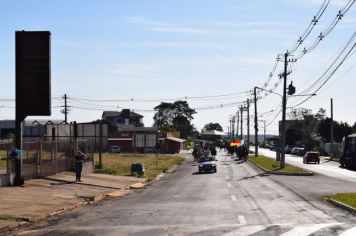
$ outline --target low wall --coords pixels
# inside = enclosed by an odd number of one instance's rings
[[[9,174],[0,174],[0,187],[5,187],[10,186],[11,183],[10,178],[11,177],[13,176]]]

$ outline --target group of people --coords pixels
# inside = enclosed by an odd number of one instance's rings
[[[199,161],[200,158],[205,155],[211,154],[213,156],[217,155],[216,146],[217,146],[222,150],[226,150],[229,154],[234,155],[236,155],[237,158],[241,160],[247,160],[248,154],[248,149],[246,144],[244,144],[237,146],[231,146],[229,141],[221,141],[217,143],[201,142],[196,144],[193,150],[192,154],[194,157],[194,161]]]
[[[212,143],[199,143],[197,144],[196,144],[193,150],[192,154],[194,158],[195,161],[198,161],[205,156],[207,156],[210,154],[215,157],[217,154],[216,148],[214,144]]]

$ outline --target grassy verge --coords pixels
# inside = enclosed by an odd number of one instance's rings
[[[338,194],[330,196],[330,199],[332,199],[347,205],[352,207],[356,209],[356,193],[341,193],[339,194]]]
[[[0,169],[6,169],[6,164],[7,166],[6,160],[7,159],[0,159]]]
[[[297,167],[287,164],[285,164],[285,168],[281,169],[280,166],[280,162],[274,160],[270,158],[263,156],[253,157],[255,156],[249,156],[248,159],[252,162],[270,171],[278,172],[297,173],[305,173],[306,171],[301,168]]]
[[[158,165],[156,168],[157,158],[155,154],[122,154],[106,153],[102,153],[103,169],[96,169],[96,173],[104,173],[114,175],[128,176],[131,175],[131,164],[136,163],[140,163],[144,164],[145,170],[145,176],[149,181],[154,179],[160,174],[167,171],[168,169],[176,164],[184,162],[184,158],[175,156],[161,155],[160,153],[158,160]],[[99,160],[98,158],[98,154],[95,154],[94,159],[95,163],[97,164]]]

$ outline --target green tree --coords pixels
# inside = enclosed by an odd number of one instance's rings
[[[196,113],[194,109],[190,108],[186,101],[176,101],[173,103],[169,103],[163,102],[159,105],[154,108],[156,112],[153,118],[154,120],[154,125],[159,129],[163,131],[166,130],[174,129],[180,132],[182,137],[184,138],[190,135],[194,127],[191,123],[193,119],[193,115]]]
[[[207,124],[206,124],[202,130],[202,132],[207,131],[215,130],[220,131],[222,132],[223,130],[222,126],[218,123],[215,123],[211,122]]]
[[[317,133],[317,129],[320,119],[322,119],[325,115],[325,110],[323,109],[319,109],[318,113],[314,114],[313,115],[312,110],[304,108],[297,108],[295,109],[294,109],[288,114],[290,119],[294,121],[293,122],[292,128],[298,130],[302,136],[303,141],[305,145],[305,150],[310,150],[314,148],[314,137],[315,137]]]
[[[104,119],[98,119],[95,121],[92,122],[95,123],[99,124],[100,122],[104,124],[107,124],[108,126],[108,133],[116,132],[117,130],[117,126],[109,121]]]

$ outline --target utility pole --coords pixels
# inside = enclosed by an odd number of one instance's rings
[[[255,157],[259,156],[258,155],[258,125],[257,108],[257,97],[256,93],[257,87],[254,87],[254,105],[255,111],[254,120],[255,126],[254,124],[255,134]]]
[[[264,144],[266,141],[266,120],[264,120]]]
[[[232,116],[232,139],[234,139],[235,135],[235,116]]]
[[[333,98],[331,98],[331,126],[330,124],[331,130],[330,129],[331,134],[330,138],[331,142],[331,146],[330,153],[331,151],[330,155],[331,159],[333,158],[334,154],[334,148],[333,146],[334,142],[333,121]]]
[[[64,119],[66,125],[67,123],[68,125],[67,119],[67,115],[69,111],[68,112],[67,100],[67,96],[65,93],[63,97],[64,101],[64,110],[63,108],[62,112],[65,116],[65,121]]]
[[[236,113],[237,117],[236,128],[236,136],[239,136],[239,122],[240,122],[239,118],[239,114],[240,114],[238,110]]]
[[[250,137],[250,118],[249,113],[250,105],[250,101],[251,100],[247,99],[247,149],[249,153]]]
[[[241,114],[240,119],[241,124],[240,125],[240,130],[241,140],[243,140],[243,106],[240,106],[240,110]]]
[[[229,124],[229,135],[230,141],[232,136],[232,131],[231,127],[232,121],[230,117]]]
[[[285,166],[285,156],[286,136],[286,105],[287,101],[286,96],[286,87],[287,79],[288,59],[288,51],[287,51],[284,56],[284,68],[283,79],[284,77],[283,86],[283,90],[282,109],[282,133],[281,131],[282,136],[281,153],[280,164],[280,168],[284,168]]]

